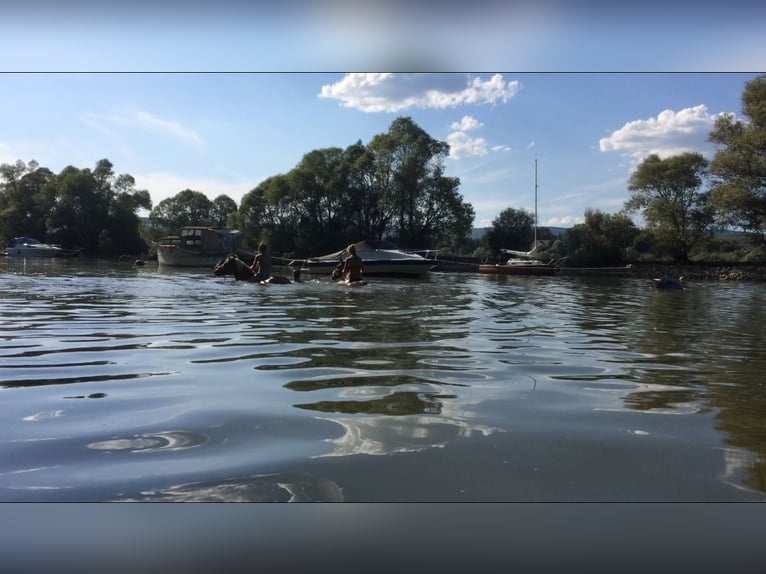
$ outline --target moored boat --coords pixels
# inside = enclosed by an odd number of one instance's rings
[[[6,256],[23,258],[28,257],[46,258],[68,256],[79,253],[77,250],[67,250],[62,248],[58,245],[43,243],[34,238],[24,236],[12,238],[6,248]]]
[[[547,263],[537,260],[509,259],[506,263],[496,264],[480,264],[478,268],[479,273],[483,273],[509,275],[554,275],[557,271],[557,267],[551,263]]]
[[[226,255],[232,253],[237,253],[242,239],[242,231],[226,228],[216,228],[201,226],[187,226],[182,228],[179,235],[167,236],[156,243],[157,256],[159,265],[191,267],[212,267]]]
[[[364,266],[364,276],[411,277],[421,277],[434,266],[434,260],[426,258],[416,253],[411,253],[397,249],[392,243],[384,240],[366,240],[354,244],[358,256],[362,259]],[[329,275],[348,255],[346,248],[339,251],[318,257],[314,257],[303,260],[292,260],[288,266],[293,267],[299,266],[310,273],[325,274]]]
[[[505,263],[493,264],[481,264],[478,268],[479,273],[484,273],[510,275],[555,275],[557,268],[556,261],[544,262],[536,257],[536,253],[540,245],[537,238],[537,192],[538,188],[537,177],[537,160],[535,160],[534,180],[535,204],[534,224],[533,229],[534,237],[531,250],[525,252],[507,249],[501,249],[501,253],[505,254],[510,256]]]

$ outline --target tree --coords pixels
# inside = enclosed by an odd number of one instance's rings
[[[183,226],[205,226],[212,225],[212,203],[205,194],[195,190],[186,189],[171,197],[161,201],[150,213],[149,218],[153,227],[161,230],[165,234],[176,232]]]
[[[358,141],[344,150],[343,158],[347,172],[346,184],[350,203],[354,210],[349,212],[349,216],[354,218],[355,236],[361,239],[382,239],[392,220],[392,212],[387,206],[385,199],[387,187],[378,169],[379,164],[373,151]]]
[[[19,160],[14,164],[6,164],[0,165],[0,219],[0,239],[3,246],[13,236],[28,235],[47,242],[48,232],[45,221],[55,199],[46,185],[56,176],[47,168],[41,167],[33,159],[27,164]]]
[[[391,213],[392,232],[396,240],[403,246],[421,247],[427,233],[425,215],[429,208],[429,193],[435,189],[433,183],[443,170],[443,162],[449,152],[449,145],[432,138],[409,117],[399,117],[392,123],[387,133],[375,136],[368,146],[375,156],[376,174],[380,187],[383,191],[380,201]]]
[[[534,226],[535,222],[534,215],[522,209],[506,208],[492,222],[491,227],[483,238],[491,253],[498,253],[502,248],[522,251],[526,251],[530,249],[534,240]]]
[[[552,254],[557,258],[566,257],[568,265],[577,266],[601,266],[612,265],[624,262],[628,251],[634,244],[640,232],[630,218],[624,214],[609,215],[598,210],[587,209],[585,213],[585,223],[577,225],[565,231],[556,241],[551,249]]]
[[[149,250],[146,242],[141,236],[141,224],[137,213],[139,209],[151,210],[152,202],[148,190],[135,190],[135,179],[127,174],[120,174],[111,183],[113,196],[109,209],[109,222],[108,226],[113,252],[138,254]]]
[[[656,154],[648,155],[631,176],[628,188],[633,194],[624,206],[627,213],[642,210],[648,228],[656,238],[658,249],[676,260],[688,260],[690,251],[704,238],[710,234],[714,219],[714,212],[709,200],[709,192],[699,191],[707,175],[708,162],[701,154],[690,152],[662,159]]]
[[[236,202],[230,197],[224,194],[223,194],[216,197],[212,202],[210,212],[210,221],[212,226],[217,227],[225,227],[229,225],[229,219],[231,215],[237,212],[238,208]]]
[[[722,223],[739,227],[754,234],[753,239],[762,245],[766,243],[766,75],[761,75],[747,83],[742,95],[743,113],[750,121],[746,123],[734,120],[732,114],[719,117],[708,139],[719,147],[710,165],[710,171],[716,180],[711,193],[711,200],[720,213]]]

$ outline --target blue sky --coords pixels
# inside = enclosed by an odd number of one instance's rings
[[[475,226],[486,226],[507,206],[534,211],[534,160],[539,164],[538,218],[541,225],[570,226],[581,221],[587,208],[616,213],[628,197],[627,179],[643,157],[695,151],[713,157],[706,138],[717,116],[729,112],[741,118],[741,91],[766,59],[762,32],[752,26],[758,14],[742,15],[731,2],[724,12],[647,11],[629,20],[624,12],[602,12],[590,21],[565,2],[477,3],[494,9],[477,14],[456,8],[436,19],[395,3],[307,2],[297,18],[260,3],[221,1],[213,8],[203,1],[180,13],[181,2],[131,4],[133,10],[81,0],[64,13],[51,1],[10,2],[0,29],[0,47],[6,55],[0,76],[0,163],[34,160],[57,173],[68,165],[92,168],[99,159],[109,158],[117,173],[133,174],[138,188],[150,191],[154,204],[189,187],[213,197],[225,193],[237,201],[263,179],[293,169],[304,154],[323,147],[345,147],[385,132],[396,117],[408,116],[433,137],[452,145],[445,172],[461,179],[460,193],[476,210]],[[386,73],[388,69],[422,70],[426,73]],[[372,72],[325,71],[346,69],[379,70]]]

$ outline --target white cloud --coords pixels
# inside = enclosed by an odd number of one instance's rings
[[[487,141],[483,138],[473,138],[461,131],[450,133],[447,137],[447,142],[450,147],[449,157],[452,159],[459,159],[468,156],[482,156],[487,155]]]
[[[663,158],[687,152],[697,152],[708,155],[714,148],[706,140],[717,119],[726,113],[711,115],[704,104],[680,110],[681,111],[664,110],[658,116],[643,120],[630,121],[606,138],[602,138],[598,143],[601,152],[620,151],[638,161],[651,154],[656,154]]]
[[[195,131],[177,122],[163,119],[147,112],[138,110],[121,114],[102,114],[88,113],[80,117],[82,122],[101,131],[112,138],[116,139],[117,135],[111,126],[126,126],[168,135],[196,148],[201,149],[204,145],[202,137]]]
[[[463,105],[475,105],[505,103],[518,92],[521,84],[517,81],[506,82],[501,74],[495,74],[490,79],[485,81],[478,77],[471,78],[456,74],[406,74],[384,73],[351,73],[334,84],[322,86],[319,97],[339,100],[343,107],[353,108],[365,112],[387,112],[394,113],[411,108],[432,109],[452,108]]]
[[[584,223],[584,216],[574,217],[576,216],[564,216],[566,217],[550,218],[544,222],[540,223],[540,226],[562,227],[566,227],[568,228],[578,224]]]
[[[464,116],[461,120],[457,122],[453,122],[450,127],[452,130],[467,131],[477,129],[483,126],[483,124],[471,116]]]
[[[476,130],[482,128],[483,124],[473,117],[466,115],[461,118],[461,120],[454,122],[450,125],[451,129],[458,130],[448,134],[446,140],[450,147],[449,159],[459,159],[463,157],[476,156],[484,156],[488,154],[488,145],[486,140],[481,137],[472,137],[465,132]],[[496,145],[491,148],[492,152],[503,151],[509,151],[512,149],[505,145]]]

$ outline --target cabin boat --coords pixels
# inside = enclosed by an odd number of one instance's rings
[[[225,255],[238,252],[242,237],[242,231],[226,228],[216,228],[201,226],[186,226],[181,228],[179,235],[166,236],[156,243],[157,256],[159,265],[190,267],[214,267]]]
[[[6,254],[11,257],[30,258],[30,257],[45,258],[69,255],[72,251],[63,249],[57,245],[43,243],[33,237],[14,237],[6,247]]]
[[[384,240],[366,240],[354,244],[358,256],[362,259],[364,266],[364,277],[376,276],[389,277],[404,277],[415,278],[424,275],[434,266],[435,262],[416,253],[411,253],[397,249],[391,242]],[[290,262],[289,267],[299,267],[310,273],[331,275],[334,269],[349,256],[345,248],[339,251],[318,257],[314,257],[303,260],[294,260]]]

